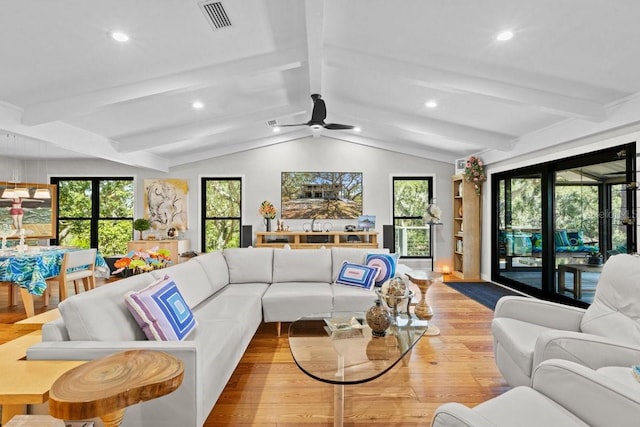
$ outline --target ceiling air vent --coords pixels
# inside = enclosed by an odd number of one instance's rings
[[[200,7],[207,19],[210,24],[215,29],[220,29],[232,26],[231,25],[231,22],[221,2],[206,2],[198,4]]]

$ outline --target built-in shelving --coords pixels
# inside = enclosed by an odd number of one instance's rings
[[[457,175],[452,178],[453,188],[453,273],[456,277],[475,280],[480,278],[480,244],[481,222],[480,196],[476,194],[472,183],[466,182],[463,175]]]

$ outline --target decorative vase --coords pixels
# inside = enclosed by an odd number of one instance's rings
[[[389,314],[387,310],[383,307],[380,299],[375,300],[375,305],[368,309],[366,313],[366,321],[368,325],[371,328],[373,337],[383,337],[386,335],[386,331],[391,324],[391,319]]]
[[[269,218],[265,218],[265,224],[266,232],[271,232],[272,230],[272,223],[271,225],[272,220]]]

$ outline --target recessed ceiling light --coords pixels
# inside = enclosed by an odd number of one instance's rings
[[[496,36],[496,40],[501,41],[507,41],[512,39],[514,34],[513,33],[513,32],[508,30],[500,33]]]
[[[434,108],[438,106],[438,103],[436,101],[432,100],[425,102],[425,106],[429,108]]]
[[[112,31],[114,32],[110,32],[110,37],[119,42],[125,42],[129,40],[129,36],[125,33],[120,31]]]
[[[273,126],[272,129],[274,133],[276,133],[280,132],[281,128],[277,126]]]
[[[192,103],[192,107],[195,109],[200,109],[204,108],[204,104],[200,101],[195,101]]]

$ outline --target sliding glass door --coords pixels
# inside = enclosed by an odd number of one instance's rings
[[[493,228],[493,258],[492,279],[534,295],[586,306],[592,301],[603,264],[609,256],[619,253],[631,253],[636,251],[636,226],[635,142],[627,145],[493,175],[492,203],[494,207]]]
[[[499,258],[498,269],[501,276],[515,280],[527,285],[538,289],[542,289],[542,270],[543,260],[541,256],[542,204],[541,192],[542,188],[542,181],[540,172],[532,172],[522,171],[499,180],[498,189],[500,202],[497,210]]]

